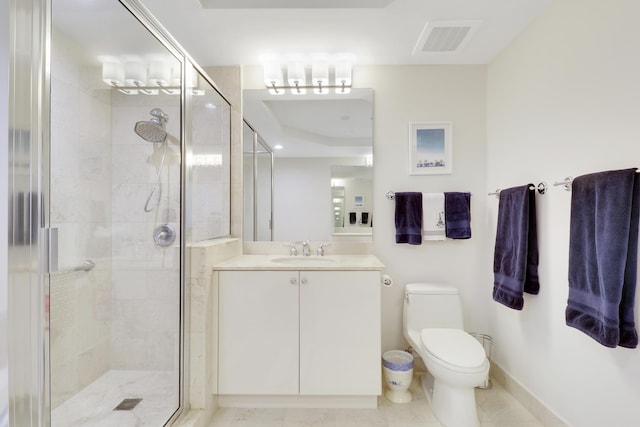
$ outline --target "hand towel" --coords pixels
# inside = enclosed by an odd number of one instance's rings
[[[471,238],[471,229],[470,200],[471,194],[467,192],[444,192],[444,211],[446,227],[446,237],[453,239],[467,239]]]
[[[352,225],[356,224],[357,220],[356,213],[354,212],[350,212],[349,215],[349,223]]]
[[[422,195],[423,217],[423,221],[422,228],[424,240],[446,240],[445,227],[445,199],[443,193],[425,193]]]
[[[422,193],[418,192],[395,193],[395,216],[396,238],[396,243],[407,243],[413,245],[420,245],[422,242]]]
[[[635,348],[639,344],[635,326],[634,305],[637,269],[639,202],[640,179],[634,168],[589,174],[575,178],[572,183],[571,214],[569,254],[569,296],[565,314],[567,325],[583,332],[604,346]]]
[[[524,302],[523,293],[537,294],[539,290],[538,273],[538,255],[537,232],[535,201],[535,190],[530,190],[531,184],[502,190],[499,194],[499,206],[496,239],[494,255],[494,280],[493,299],[506,306],[518,310],[522,310]]]

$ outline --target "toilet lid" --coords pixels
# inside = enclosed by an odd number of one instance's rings
[[[421,337],[422,343],[428,352],[438,359],[439,359],[450,365],[457,366],[463,368],[473,368],[481,366],[486,360],[485,350],[479,342],[468,333],[460,329],[438,328],[428,328],[421,331]]]

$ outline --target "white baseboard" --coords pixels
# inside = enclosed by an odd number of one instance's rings
[[[530,412],[546,427],[570,427],[570,425],[560,417],[553,412],[536,397],[528,391],[525,387],[506,372],[498,365],[492,361],[490,375],[493,380],[497,382],[526,408]]]

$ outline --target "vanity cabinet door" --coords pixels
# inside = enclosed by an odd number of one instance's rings
[[[300,394],[311,395],[377,395],[381,393],[381,329],[380,306],[380,273],[376,271],[300,271]]]
[[[276,271],[219,271],[219,394],[280,394],[285,395],[298,394],[299,387],[298,372],[299,329],[298,300],[299,295],[298,272]]]

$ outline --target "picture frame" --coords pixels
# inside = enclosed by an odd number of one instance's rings
[[[355,195],[354,198],[354,207],[364,207],[364,196],[362,195]]]
[[[452,174],[453,171],[452,122],[409,122],[409,175],[431,175]]]

